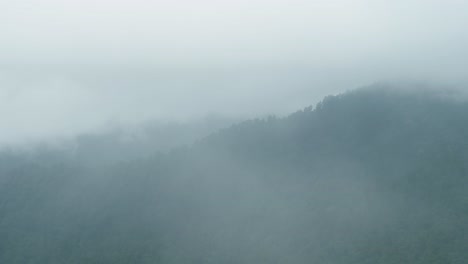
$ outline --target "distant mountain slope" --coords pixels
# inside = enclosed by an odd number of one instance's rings
[[[72,161],[35,163],[6,157],[0,158],[0,263],[332,263],[386,264],[395,263],[465,263],[468,258],[468,123],[468,103],[447,92],[366,88],[326,98],[314,108],[310,107],[284,118],[270,118],[247,121],[215,133],[189,147],[179,148],[167,153],[100,167],[91,167]]]

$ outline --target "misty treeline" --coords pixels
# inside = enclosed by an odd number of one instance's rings
[[[314,107],[309,107],[283,118],[272,117],[247,121],[222,129],[185,146],[179,145],[168,151],[158,151],[155,137],[143,144],[137,141],[116,149],[114,141],[105,136],[82,138],[82,153],[88,158],[72,154],[72,150],[38,151],[31,153],[3,151],[0,157],[0,263],[215,263],[257,263],[398,264],[467,263],[468,253],[468,103],[451,93],[442,91],[365,88],[326,98]],[[123,155],[126,150],[133,151],[144,150],[141,155]],[[105,159],[119,154],[117,159]]]

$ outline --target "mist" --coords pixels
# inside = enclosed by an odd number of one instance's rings
[[[0,8],[0,83],[2,131],[1,142],[41,140],[65,135],[70,136],[106,127],[110,123],[135,123],[153,119],[162,120],[196,120],[212,114],[234,118],[253,118],[272,114],[285,115],[305,106],[316,103],[325,96],[382,81],[420,81],[462,87],[466,82],[466,44],[467,5],[462,1],[304,1],[200,1],[67,1],[45,0],[41,1],[2,1]]]
[[[467,89],[468,4],[462,1],[291,0],[217,1],[74,0],[0,1],[0,263],[171,263],[264,263],[395,264],[466,263],[468,242],[467,185],[468,100]]]

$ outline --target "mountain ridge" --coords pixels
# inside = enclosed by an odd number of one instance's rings
[[[463,263],[468,256],[464,248],[468,240],[468,195],[468,148],[468,103],[445,92],[398,91],[386,88],[365,88],[326,98],[314,107],[308,107],[283,118],[273,117],[246,121],[214,133],[191,145],[139,159],[99,167],[76,164],[71,160],[52,162],[20,162],[10,168],[8,157],[2,157],[0,180],[0,262],[11,263],[274,263],[417,263]]]

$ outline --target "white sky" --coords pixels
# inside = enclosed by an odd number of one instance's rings
[[[322,96],[385,80],[413,80],[463,85],[468,77],[468,2],[451,0],[442,1],[426,0],[311,0],[307,1],[293,0],[175,0],[169,1],[127,0],[0,0],[0,132],[0,143],[67,135],[90,130],[112,121],[123,122],[139,122],[149,118],[166,119],[187,119],[212,114],[246,117],[269,114],[284,114],[317,102]]]

